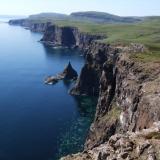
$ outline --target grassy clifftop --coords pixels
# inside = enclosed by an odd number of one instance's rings
[[[103,41],[103,42],[107,42],[113,44],[118,44],[123,45],[131,43],[140,43],[145,45],[149,50],[149,52],[142,55],[138,55],[137,57],[141,59],[150,60],[150,59],[155,60],[160,59],[160,17],[144,17],[138,18],[142,20],[141,21],[136,23],[97,23],[94,21],[83,21],[83,19],[77,20],[73,19],[77,16],[78,17],[87,17],[91,18],[96,16],[96,18],[100,16],[102,18],[108,18],[110,17],[119,19],[120,17],[105,13],[105,15],[101,13],[84,12],[77,12],[79,13],[74,13],[70,16],[59,14],[42,14],[35,16],[30,16],[28,20],[32,22],[33,23],[37,23],[51,22],[60,26],[74,26],[79,28],[82,32],[86,32],[92,34],[102,34],[106,36],[106,37]]]

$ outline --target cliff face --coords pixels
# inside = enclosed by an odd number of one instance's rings
[[[103,37],[99,35],[90,35],[85,33],[81,33],[76,27],[61,27],[54,25],[50,25],[46,30],[42,39],[41,40],[41,41],[52,44],[56,46],[57,45],[68,47],[77,47],[84,50],[90,45],[92,41],[99,39],[102,39]]]
[[[160,63],[156,63],[148,62],[147,64],[142,62],[136,61],[132,58],[135,53],[143,52],[146,48],[142,45],[138,45],[133,44],[127,48],[113,48],[106,44],[102,44],[98,42],[92,42],[86,53],[86,61],[76,85],[70,92],[74,94],[88,94],[93,93],[93,87],[96,88],[93,82],[96,76],[97,81],[97,92],[99,93],[99,97],[96,112],[95,119],[91,126],[85,145],[84,152],[76,155],[67,156],[62,160],[84,160],[89,159],[96,160],[127,159],[142,159],[155,160],[159,158],[159,147],[160,141],[159,140],[148,141],[148,136],[150,140],[155,134],[158,138],[160,134],[159,126],[156,130],[153,126],[154,122],[160,121],[160,109],[159,111],[160,103]],[[132,143],[132,147],[126,146],[123,144],[116,148],[121,141],[126,141],[127,144]],[[96,73],[94,76],[91,74],[94,70]],[[151,128],[143,131],[141,130],[151,127]],[[140,139],[138,135],[144,135]],[[129,134],[125,134],[128,130]]]
[[[138,131],[151,126],[155,122],[160,120],[160,109],[159,111],[160,103],[160,69],[159,71],[160,64],[145,64],[136,62],[131,58],[131,54],[123,52],[117,54],[116,57],[115,63],[108,65],[108,61],[104,62],[104,66],[100,80],[100,87],[99,98],[97,106],[97,110],[95,120],[92,125],[85,145],[85,149],[90,149],[107,141],[109,137],[115,133],[123,133],[127,131]]]
[[[99,93],[100,78],[102,74],[103,68],[105,68],[104,64],[108,61],[109,62],[113,64],[116,58],[117,52],[117,50],[103,43],[95,42],[97,41],[92,41],[86,49],[85,55],[86,59],[86,62],[83,68],[82,69],[80,76],[75,86],[71,91],[71,94],[82,95],[80,94],[91,95],[98,95]],[[111,65],[110,67],[112,67]]]
[[[96,35],[94,36],[79,32],[78,28],[70,27],[65,27],[49,26],[44,35],[43,41],[51,42],[53,44],[71,47],[76,46],[84,51],[86,61],[82,69],[79,77],[75,86],[71,89],[70,93],[74,95],[96,95],[99,97],[96,111],[95,119],[91,127],[86,141],[84,150],[88,152],[89,150],[96,151],[93,149],[107,142],[111,136],[117,133],[124,133],[128,131],[133,132],[148,128],[155,122],[160,120],[160,109],[159,111],[160,103],[160,63],[153,64],[151,63],[143,63],[136,61],[131,57],[135,54],[146,51],[146,48],[140,44],[132,44],[127,47],[121,47],[117,48],[97,41],[95,40],[103,38],[103,37]]]

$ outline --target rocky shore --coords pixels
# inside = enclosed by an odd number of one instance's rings
[[[86,61],[82,69],[75,86],[71,89],[70,93],[73,95],[96,95],[99,97],[96,111],[95,119],[90,128],[90,130],[84,146],[84,152],[64,158],[64,160],[79,160],[92,159],[96,160],[125,159],[144,159],[153,160],[158,159],[159,153],[157,147],[160,147],[160,142],[158,138],[153,143],[142,138],[138,139],[139,138],[134,139],[134,135],[138,132],[141,133],[145,129],[152,127],[156,122],[160,121],[160,69],[160,64],[158,63],[153,64],[136,61],[132,58],[134,54],[144,52],[147,50],[142,44],[131,44],[126,47],[119,46],[115,46],[97,41],[104,37],[100,35],[90,35],[86,33],[81,33],[76,27],[59,27],[54,25],[48,24],[44,32],[44,35],[41,41],[55,45],[59,45],[69,47],[77,47],[84,51]],[[119,144],[122,139],[133,146],[130,149],[122,152],[123,145]],[[143,153],[137,152],[137,146],[146,148],[143,157],[139,156]],[[130,158],[130,151],[132,154],[136,153],[136,157]],[[157,152],[157,154],[152,154],[152,147],[155,149],[153,153]],[[115,148],[115,144],[121,149]],[[154,130],[154,128],[150,128]],[[142,140],[142,147],[141,143]]]

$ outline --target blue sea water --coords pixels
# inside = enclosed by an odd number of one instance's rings
[[[82,149],[89,127],[93,119],[94,115],[96,101],[95,98],[87,97],[74,97],[68,94],[68,90],[72,87],[69,82],[61,81],[55,85],[48,86],[43,84],[43,79],[49,75],[54,75],[62,71],[69,61],[78,72],[79,73],[84,61],[83,57],[81,55],[80,51],[65,49],[53,49],[52,47],[46,46],[37,41],[41,40],[42,34],[38,33],[34,33],[17,26],[11,26],[6,23],[0,23],[0,160],[55,160],[62,156],[72,152],[76,152]]]

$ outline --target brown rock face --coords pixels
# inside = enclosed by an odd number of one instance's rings
[[[108,141],[110,137],[116,133],[124,133],[128,131],[138,131],[151,126],[155,122],[160,120],[160,109],[159,111],[160,103],[160,64],[158,63],[154,64],[138,62],[132,59],[132,54],[147,51],[147,49],[141,44],[132,44],[127,47],[118,47],[118,48],[96,41],[95,40],[104,38],[102,36],[85,34],[86,33],[80,33],[78,29],[73,27],[68,28],[53,26],[49,26],[44,35],[42,40],[45,41],[50,42],[55,45],[59,45],[71,47],[78,47],[84,51],[86,58],[86,62],[81,71],[81,73],[74,87],[71,91],[71,94],[80,95],[98,95],[98,101],[95,119],[90,129],[85,145],[85,151],[87,152]],[[128,157],[127,152],[122,152],[124,153],[118,154],[121,159]],[[103,159],[109,153],[103,154],[101,153],[97,156]],[[82,156],[83,159],[90,159],[89,154],[85,154],[85,158]],[[154,155],[150,154],[149,158],[154,160]],[[111,159],[115,159],[114,154]],[[133,148],[127,148],[128,151]]]
[[[151,126],[155,122],[160,120],[160,109],[159,111],[160,103],[160,69],[159,71],[160,64],[148,64],[136,62],[130,58],[130,54],[126,53],[119,53],[114,65],[113,70],[111,66],[106,69],[103,68],[102,74],[100,80],[100,86],[99,97],[95,119],[92,125],[85,145],[85,149],[92,148],[108,140],[108,138],[116,132],[121,133],[128,131],[138,131]]]

